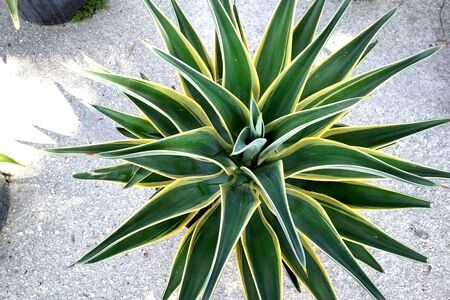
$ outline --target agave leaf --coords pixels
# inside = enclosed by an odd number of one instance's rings
[[[352,146],[357,146],[369,148],[380,148],[397,141],[400,139],[437,126],[448,123],[450,119],[444,119],[440,120],[435,120],[419,122],[396,124],[389,124],[366,126],[351,126],[339,128],[335,128],[328,131],[322,136],[324,138],[340,142]]]
[[[215,252],[215,247],[211,247],[211,245],[216,245],[219,237],[221,214],[222,209],[220,205],[214,205],[207,214],[205,214],[196,226],[189,248],[188,257],[184,271],[179,298],[181,300],[186,300],[197,299],[208,278],[211,271],[214,260]]]
[[[268,123],[278,118],[288,114],[294,111],[298,101],[299,101],[311,68],[321,50],[349,5],[352,0],[344,0],[333,18],[322,33],[282,72],[270,86],[261,98],[259,103],[266,122]],[[354,98],[349,96],[347,99]]]
[[[150,106],[170,120],[180,132],[202,127],[210,124],[208,118],[202,108],[190,98],[183,95],[169,88],[158,85],[145,80],[138,79],[116,75],[109,73],[105,73],[86,70],[82,72],[90,78],[110,84],[122,90],[124,93],[129,94]]]
[[[247,127],[242,130],[242,132],[238,137],[234,146],[233,151],[231,155],[238,155],[243,153],[243,157],[242,159],[243,163],[247,163],[256,158],[263,148],[268,141],[264,138],[258,138],[251,141],[252,132],[251,128]]]
[[[78,173],[72,176],[77,179],[88,180],[97,180],[114,182],[121,183],[126,185],[133,181],[133,177],[138,167],[134,165],[130,164],[123,164],[115,166],[97,169],[90,172]],[[156,188],[163,187],[173,182],[173,179],[168,178],[163,176],[156,173],[151,173],[142,180],[135,184],[141,187],[149,187]]]
[[[378,41],[377,40],[370,42],[368,46],[361,57],[358,62],[358,65],[361,64],[361,63],[369,54],[376,46],[378,43]]]
[[[152,125],[161,135],[166,136],[176,134],[180,131],[176,128],[170,118],[169,118],[158,110],[154,108],[154,103],[153,106],[149,105],[147,101],[142,101],[142,98],[138,99],[129,94],[125,93],[124,92],[124,96],[133,103],[146,116],[148,120]],[[95,72],[111,74],[109,70],[97,63],[92,59],[86,56],[83,57],[88,64],[90,69]],[[126,133],[130,131],[118,130],[125,136],[133,138],[135,136]],[[141,73],[140,73],[142,80],[149,81],[148,77]],[[113,120],[117,122],[119,120]]]
[[[133,134],[124,128],[119,126],[116,126],[116,130],[125,137],[127,137],[133,139],[138,139],[139,137]],[[159,138],[163,136],[159,134],[160,136]],[[158,131],[159,133],[159,130]]]
[[[115,182],[126,183],[130,180],[133,175],[133,173],[136,169],[136,166],[129,164],[122,164],[118,165],[107,167],[97,169],[90,172],[74,174],[74,178],[86,180],[99,180]]]
[[[292,46],[292,59],[294,59],[309,46],[314,38],[320,19],[324,5],[327,0],[315,0],[299,22],[298,22],[293,31]]]
[[[418,176],[430,178],[450,178],[450,172],[448,172],[431,168],[400,159],[396,157],[382,152],[377,150],[364,148],[357,148],[362,151],[392,166],[407,172],[414,174]]]
[[[142,101],[137,98],[127,94],[124,96],[129,100],[146,116],[149,121],[158,131],[163,136],[168,136],[173,135],[179,133],[179,129],[174,125],[170,118],[167,117],[158,110],[154,108],[153,104],[151,105],[146,101]]]
[[[254,63],[259,76],[261,93],[262,95],[266,90],[282,71],[291,60],[292,42],[292,25],[296,3],[298,1],[292,0],[281,0],[271,18],[270,22],[267,27],[259,46],[256,51],[254,59]]]
[[[277,235],[279,241],[283,259],[287,266],[305,285],[312,294],[318,299],[336,299],[331,283],[325,270],[319,258],[312,247],[310,246],[308,241],[301,234],[300,236],[305,255],[306,268],[297,262],[296,256],[283,232],[283,230],[280,224],[276,218],[264,204],[261,207],[265,218]]]
[[[364,54],[370,43],[373,38],[378,32],[395,13],[397,9],[396,7],[388,12],[382,17],[352,40],[332,54],[319,65],[312,70],[304,89],[302,96],[303,99],[321,90],[346,78],[355,68]]]
[[[283,165],[282,161],[278,161],[271,164],[260,167],[253,172],[249,169],[245,167],[241,167],[242,170],[253,179],[260,190],[264,201],[277,218],[283,230],[284,234],[296,256],[297,261],[303,266],[305,266],[305,255],[299,238],[296,232],[295,227],[289,208],[286,194],[283,170]]]
[[[12,158],[4,154],[0,153],[0,163],[8,163],[16,165],[22,165],[16,161]]]
[[[12,20],[15,28],[18,30],[20,29],[20,23],[18,7],[18,0],[6,0],[6,4]]]
[[[291,209],[295,224],[297,228],[334,260],[344,268],[371,294],[377,299],[384,299],[383,295],[375,286],[359,266],[334,227],[333,224],[320,204],[312,198],[296,190],[288,189],[289,205]]]
[[[251,134],[250,136],[252,139],[262,137],[265,135],[265,126],[263,118],[258,106],[255,100],[251,98],[250,107],[250,124]]]
[[[186,37],[186,38],[197,52],[202,59],[208,67],[210,73],[213,74],[213,68],[212,61],[205,47],[198,34],[193,27],[179,6],[176,0],[171,0],[172,6],[174,10],[181,33]]]
[[[186,225],[192,218],[195,214],[186,214],[156,224],[131,234],[113,244],[112,245],[83,263],[88,264],[95,263],[135,249],[143,247],[170,237],[184,229]]]
[[[374,175],[380,177],[384,177],[427,186],[436,186],[433,182],[426,179],[399,169],[392,166],[376,158],[361,151],[340,143],[317,138],[305,138],[295,145],[289,148],[276,159],[282,159],[286,176],[289,177],[295,174],[306,173],[308,178],[313,178],[327,180],[333,179],[338,176],[338,172],[332,172],[330,176],[325,173],[330,170],[355,171],[362,174]],[[348,177],[348,173],[342,172],[342,177]],[[346,178],[353,181],[356,178]],[[269,158],[270,161],[276,158]]]
[[[152,172],[143,168],[136,166],[132,176],[129,180],[124,187],[124,189],[126,189],[134,186],[140,183],[144,180],[150,175],[154,173],[155,172]]]
[[[233,4],[232,10],[233,8],[233,13],[236,23],[236,25],[239,31],[241,38],[243,44],[247,50],[248,52],[248,44],[244,30],[243,26],[242,25],[236,5]]]
[[[320,122],[321,122],[321,127],[329,125],[320,121],[328,120],[337,115],[349,109],[361,100],[361,98],[357,98],[355,99],[351,99],[334,104],[290,114],[274,121],[267,125],[266,130],[266,136],[269,141],[273,141],[264,150],[261,154],[258,162],[261,163],[269,156],[275,153],[277,149],[284,143],[307,128]]]
[[[247,106],[253,94],[254,98],[259,98],[259,85],[258,76],[255,68],[251,61],[250,57],[240,37],[240,33],[231,20],[223,6],[216,0],[209,0],[208,2],[213,13],[220,44],[220,48],[222,52],[223,66],[223,74],[222,85]],[[232,10],[229,15],[233,15]]]
[[[214,107],[216,113],[220,118],[222,125],[228,132],[232,141],[248,123],[247,119],[249,114],[248,110],[245,105],[231,93],[214,82],[205,77],[174,57],[167,54],[158,49],[154,49],[155,53],[171,64],[174,67],[188,80],[197,88],[208,101],[211,106]]]
[[[210,166],[206,170],[199,169],[195,169],[195,165],[189,166],[187,159],[183,165],[182,161],[173,161],[172,165],[168,165],[169,161],[163,157],[172,158],[180,157],[195,160],[201,165],[205,165],[205,163],[214,164],[230,174],[236,167],[226,154],[226,150],[218,140],[217,135],[210,126],[176,135],[162,139],[136,147],[116,151],[104,152],[98,155],[106,158],[123,159],[162,174],[172,174],[172,176],[180,175],[189,170],[194,171],[200,175],[213,175],[210,173],[203,173],[209,171],[217,171],[217,168]]]
[[[121,150],[145,144],[154,141],[150,139],[127,139],[129,140],[124,140],[95,144],[85,145],[73,147],[51,148],[44,149],[45,151],[53,153],[64,154],[83,154],[96,155],[102,152]]]
[[[130,115],[119,112],[108,108],[97,105],[93,105],[94,109],[95,108],[106,116],[114,121],[128,131],[139,138],[150,139],[156,139],[161,138],[161,136],[156,128],[148,121],[144,119]]]
[[[145,230],[167,220],[196,211],[210,204],[216,199],[220,192],[217,184],[224,179],[220,177],[202,181],[178,180],[169,185],[156,194],[127,221],[119,228],[102,242],[78,261],[79,264],[89,263],[104,252],[127,239],[140,234]]]
[[[261,211],[259,210],[254,213],[242,236],[243,247],[252,276],[259,296],[257,299],[266,300],[273,300],[282,299],[282,290],[281,255],[277,237],[275,233],[264,218]]]
[[[259,200],[255,196],[248,181],[248,177],[243,176],[241,177],[236,177],[234,181],[221,186],[221,215],[219,239],[217,245],[212,271],[209,278],[203,295],[203,299],[210,299],[224,266],[237,242],[259,204]]]
[[[379,228],[356,211],[351,209],[338,201],[322,194],[308,192],[304,192],[320,202],[321,205],[325,210],[340,235],[347,240],[372,247],[418,261],[425,263],[427,262],[427,258],[397,241],[384,232]]]
[[[168,283],[163,295],[162,299],[167,300],[182,282],[183,273],[186,263],[189,247],[195,227],[191,227],[185,234],[183,238],[175,255],[175,258],[171,268],[171,271]]]
[[[367,250],[365,247],[359,244],[349,241],[346,240],[344,241],[348,248],[355,258],[359,260],[379,272],[384,273],[384,271],[380,265],[375,259]]]
[[[234,25],[236,25],[236,21],[234,15],[232,6],[233,6],[230,0],[212,0],[214,1],[221,4],[225,11],[228,16]]]
[[[169,20],[155,5],[152,0],[143,0],[147,8],[152,15],[161,32],[163,38],[170,53],[194,69],[211,78],[211,74],[205,62],[188,40]]]
[[[289,278],[296,290],[300,293],[301,293],[301,285],[300,280],[296,275],[283,260],[283,266],[285,270],[288,275]]]
[[[241,239],[236,246],[236,255],[238,266],[240,273],[240,277],[242,281],[242,287],[243,285],[246,300],[260,300],[261,298],[258,293],[255,281],[251,272],[249,264],[247,259],[242,245]]]
[[[314,94],[301,101],[297,106],[296,110],[302,110],[321,105],[323,105],[340,101],[354,97],[365,97],[383,83],[398,73],[420,61],[431,56],[441,49],[441,46],[437,46],[426,50],[407,58],[386,66],[373,70],[337,83]]]
[[[419,207],[420,208],[430,208],[430,202],[411,196],[403,194],[379,187],[360,182],[323,182],[303,180],[293,179],[287,179],[288,183],[302,189],[318,193],[324,194],[333,198],[344,204],[357,209],[388,209],[411,208]]]

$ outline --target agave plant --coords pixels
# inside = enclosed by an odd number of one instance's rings
[[[75,175],[75,178],[116,182],[128,187],[156,188],[158,192],[119,228],[79,260],[77,264],[90,264],[169,237],[187,228],[175,257],[163,300],[179,289],[179,299],[210,299],[229,256],[235,250],[246,299],[281,299],[283,267],[298,290],[301,283],[318,299],[336,299],[333,288],[316,249],[320,249],[346,270],[376,299],[384,299],[382,294],[363,271],[357,260],[381,272],[382,268],[367,249],[372,247],[425,263],[426,258],[388,235],[361,214],[360,210],[373,209],[428,208],[430,202],[376,186],[373,181],[392,179],[425,186],[436,186],[431,178],[450,178],[450,173],[415,164],[385,153],[381,150],[402,138],[449,121],[441,120],[370,126],[346,126],[341,121],[346,114],[376,88],[397,73],[437,52],[439,47],[432,48],[389,65],[355,76],[352,72],[375,45],[374,36],[397,10],[392,9],[348,43],[322,61],[317,61],[320,53],[351,1],[345,0],[320,34],[315,33],[326,0],[316,0],[295,25],[294,20],[295,0],[281,0],[252,59],[236,7],[227,0],[207,0],[216,25],[214,61],[210,56],[198,35],[176,2],[172,2],[178,25],[173,24],[150,0],[144,0],[168,47],[168,53],[152,47],[153,52],[173,67],[179,75],[182,92],[153,83],[143,74],[138,78],[119,76],[90,61],[91,68],[81,71],[87,76],[118,88],[142,112],[140,116],[129,115],[101,106],[94,107],[118,124],[117,130],[129,139],[98,144],[48,150],[55,153],[88,154],[107,159],[122,160],[121,164]]]

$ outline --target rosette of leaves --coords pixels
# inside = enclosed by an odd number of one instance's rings
[[[424,200],[376,186],[373,181],[392,179],[424,186],[436,186],[432,178],[450,178],[450,173],[419,165],[384,153],[382,149],[405,137],[447,122],[443,120],[368,126],[347,126],[341,123],[342,118],[377,87],[399,72],[437,52],[439,47],[429,49],[397,62],[354,76],[353,71],[375,45],[374,36],[394,14],[396,9],[388,12],[340,49],[318,62],[319,54],[351,2],[345,0],[320,34],[316,32],[325,0],[315,0],[298,23],[294,21],[295,0],[281,0],[252,59],[236,7],[226,0],[207,0],[216,25],[215,50],[213,59],[175,0],[172,2],[178,25],[173,24],[150,0],[144,0],[168,48],[168,52],[151,48],[178,73],[183,92],[152,83],[144,74],[139,79],[117,75],[91,62],[91,69],[82,71],[85,75],[118,88],[142,112],[139,117],[99,106],[94,107],[118,124],[117,128],[127,139],[99,144],[49,150],[56,153],[87,154],[107,159],[122,160],[121,164],[75,175],[76,178],[117,182],[129,187],[157,188],[157,193],[121,226],[97,246],[79,260],[78,264],[90,264],[169,237],[187,227],[175,257],[163,300],[179,289],[179,299],[210,298],[226,263],[234,249],[247,299],[281,299],[283,267],[297,289],[302,284],[318,299],[336,299],[333,288],[316,249],[320,249],[346,270],[375,298],[383,299],[382,294],[363,271],[358,260],[381,272],[382,268],[367,249],[372,248],[426,263],[425,257],[394,239],[362,215],[359,210],[372,209],[428,208],[430,204]]]

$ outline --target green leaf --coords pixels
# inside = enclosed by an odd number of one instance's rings
[[[150,171],[143,168],[139,167],[136,166],[131,178],[129,180],[124,187],[124,189],[126,189],[134,186],[140,183],[144,180],[150,175],[154,173]]]
[[[202,108],[190,98],[183,95],[172,89],[155,84],[148,81],[106,73],[84,70],[82,73],[91,78],[114,86],[120,89],[125,93],[131,95],[141,101],[150,106],[171,121],[176,128],[181,132],[205,126],[210,124],[208,118]]]
[[[341,81],[350,75],[361,59],[373,38],[378,32],[395,13],[398,8],[394,8],[387,13],[373,24],[341,48],[326,58],[322,63],[312,70],[304,89],[302,96],[303,99],[331,85]]]
[[[104,107],[97,105],[93,105],[93,107],[118,124],[134,135],[140,138],[148,139],[161,138],[161,136],[156,128],[148,121],[142,118],[126,114]]]
[[[283,266],[285,270],[288,275],[289,278],[296,290],[300,293],[301,293],[301,285],[300,280],[296,275],[284,261],[283,262]]]
[[[313,40],[321,17],[323,8],[326,0],[315,0],[299,22],[297,24],[294,29],[293,33],[292,44],[292,59],[294,59],[302,52],[307,48]]]
[[[252,97],[259,98],[259,84],[257,72],[241,39],[238,29],[230,18],[233,14],[232,9],[228,14],[219,1],[215,0],[209,0],[208,2],[213,13],[220,44],[220,48],[222,52],[223,66],[223,76],[222,85],[239,99],[243,104],[247,105]]]
[[[219,239],[217,244],[213,267],[209,278],[202,299],[209,299],[211,296],[221,274],[224,266],[230,255],[232,250],[238,241],[241,235],[254,212],[259,205],[259,201],[254,194],[248,181],[248,177],[243,175],[236,177],[234,181],[221,186],[221,215]]]
[[[356,211],[351,209],[338,201],[322,194],[307,192],[306,193],[319,201],[341,236],[346,239],[354,242],[372,247],[388,252],[392,253],[421,262],[425,263],[427,262],[427,258],[397,241],[384,232],[379,228]]]
[[[15,28],[18,30],[20,29],[20,23],[18,7],[18,0],[6,0],[6,4],[12,20]]]
[[[248,51],[248,44],[244,30],[243,26],[242,25],[236,5],[233,4],[232,10],[233,8],[233,13],[236,23],[236,25],[239,31],[241,38],[242,42],[244,45],[247,51]]]
[[[175,258],[171,268],[171,271],[168,283],[163,295],[162,300],[168,300],[169,298],[181,283],[182,281],[183,273],[186,263],[189,247],[195,227],[192,228],[186,232],[183,238],[175,255]]]
[[[198,34],[193,27],[179,6],[176,0],[171,0],[172,6],[174,10],[181,33],[186,37],[186,38],[197,52],[202,59],[208,67],[210,73],[213,74],[213,68],[212,61],[205,47]]]
[[[271,164],[260,167],[253,172],[245,167],[241,167],[242,170],[253,179],[260,190],[263,198],[267,205],[277,218],[282,228],[286,238],[289,242],[289,244],[296,256],[297,261],[303,266],[305,266],[305,255],[299,238],[296,232],[295,226],[289,209],[285,186],[283,170],[283,165],[281,161],[276,161]]]
[[[186,225],[192,218],[194,214],[187,214],[164,221],[131,234],[111,245],[87,261],[83,262],[85,264],[95,263],[130,251],[139,248],[143,247],[170,237],[184,229]]]
[[[421,208],[430,208],[430,202],[411,196],[403,194],[379,187],[360,182],[324,182],[293,179],[288,179],[287,182],[288,183],[302,189],[322,194],[324,194],[333,198],[344,204],[357,209],[389,209],[412,208],[418,207]]]
[[[361,100],[361,98],[357,98],[355,99],[351,99],[334,104],[320,107],[318,108],[293,113],[278,119],[272,122],[266,126],[266,138],[271,142],[264,150],[261,154],[259,159],[259,163],[262,163],[267,157],[276,152],[279,147],[285,142],[304,131],[311,126],[321,122],[321,126],[322,127],[326,127],[333,116],[335,116],[349,109]],[[327,120],[327,122],[322,122],[321,121]]]
[[[158,108],[154,108],[155,104],[151,104],[154,106],[149,105],[147,101],[141,101],[140,99],[136,98],[129,94],[125,93],[124,92],[124,96],[129,100],[145,115],[152,126],[156,128],[158,132],[164,136],[170,135],[177,134],[179,131],[168,117],[159,111],[158,112]],[[102,73],[112,73],[107,69],[100,65],[90,58],[86,56],[83,57],[88,64],[90,69],[97,72]],[[128,137],[134,138],[134,135],[126,134],[130,132],[124,130],[118,129],[122,134]],[[146,81],[148,81],[148,77],[141,73],[140,74],[141,78]]]
[[[193,175],[212,175],[221,171],[217,167],[221,168],[229,174],[237,167],[234,164],[229,158],[223,145],[218,141],[216,132],[209,127],[203,128],[183,133],[162,139],[136,147],[116,151],[104,152],[98,155],[107,158],[127,160],[135,164],[162,174],[170,174],[169,177],[182,175],[186,176],[190,173]],[[177,157],[183,160],[176,160]],[[192,161],[192,166],[188,163]],[[169,159],[172,158],[172,163]]]
[[[220,119],[223,126],[230,135],[231,140],[238,136],[242,128],[246,127],[249,113],[245,105],[231,93],[216,83],[205,77],[174,57],[165,53],[158,49],[154,48],[155,53],[171,64],[174,67],[190,82],[197,88],[208,101],[210,105],[214,108],[217,115]]]
[[[288,267],[305,285],[312,294],[318,299],[336,299],[331,283],[325,270],[319,258],[312,247],[310,246],[308,241],[304,237],[300,236],[305,255],[306,268],[305,268],[297,261],[296,256],[289,243],[289,241],[284,234],[281,226],[276,217],[269,210],[266,205],[261,205],[264,216],[276,234],[278,238],[284,262],[286,263]]]
[[[317,106],[328,104],[355,97],[364,97],[370,94],[375,89],[383,83],[398,73],[420,61],[431,56],[441,49],[441,46],[437,46],[426,50],[410,57],[380,68],[362,74],[337,83],[318,92],[301,101],[297,106],[296,110],[302,110]]]
[[[379,41],[375,40],[370,43],[361,57],[358,63],[358,65],[362,63],[362,62],[376,46],[379,43],[377,42]]]
[[[136,173],[138,167],[134,165],[130,164],[122,164],[119,165],[97,169],[90,172],[77,173],[73,177],[77,179],[86,180],[94,180],[107,181],[125,184],[125,185],[131,182],[135,173]],[[163,187],[173,182],[173,179],[168,178],[163,176],[156,173],[151,173],[143,179],[136,185],[143,187]]]
[[[344,240],[345,243],[354,257],[379,272],[384,273],[384,271],[380,265],[375,259],[367,250],[365,247],[359,244],[350,241]]]
[[[322,33],[281,73],[262,96],[259,104],[263,113],[265,121],[268,123],[278,118],[288,114],[294,111],[298,101],[299,101],[311,68],[321,50],[349,5],[352,0],[344,0],[333,18]],[[347,99],[354,98],[349,96]]]
[[[4,154],[0,153],[0,163],[8,163],[18,165],[20,165],[20,163],[19,163],[10,157]]]
[[[137,139],[140,138],[136,136],[124,128],[119,126],[116,126],[117,131],[124,136],[132,139]]]
[[[140,145],[146,144],[154,140],[146,139],[127,139],[129,140],[124,140],[108,142],[96,144],[85,145],[73,147],[51,148],[47,148],[43,150],[51,153],[64,154],[81,154],[96,155],[102,152],[121,150],[134,147]]]
[[[125,94],[126,98],[132,102],[147,118],[160,133],[164,136],[168,136],[173,135],[179,133],[179,131],[177,128],[169,118],[158,110],[154,108],[154,105],[146,101],[142,101],[139,99],[130,95]]]
[[[244,290],[246,300],[257,300],[261,299],[258,293],[257,287],[250,269],[250,267],[243,248],[241,240],[236,244],[236,257],[240,273],[240,276]]]
[[[291,59],[292,43],[292,25],[295,8],[297,0],[280,0],[278,5],[266,29],[263,37],[258,48],[257,48],[254,59],[254,63],[259,76],[261,93],[262,95],[270,85],[284,69],[286,65],[290,63]]]
[[[412,183],[428,186],[436,186],[433,182],[413,174],[403,171],[365,153],[352,147],[339,143],[318,138],[305,138],[295,145],[289,148],[283,153],[277,157],[269,158],[269,160],[283,159],[284,171],[287,177],[295,175],[299,177],[302,173],[307,174],[305,179],[324,180],[335,180],[336,178],[347,178],[348,180],[363,179],[365,178],[350,178],[344,171],[358,172],[359,174],[372,176],[390,178]],[[327,171],[336,171],[327,176]],[[337,173],[342,173],[341,177]]]
[[[367,276],[357,263],[334,227],[333,224],[320,204],[312,198],[296,190],[290,189],[288,191],[289,205],[291,209],[295,224],[297,228],[334,260],[344,268],[371,294],[377,299],[384,299],[384,297]]]
[[[202,181],[178,180],[166,187],[156,194],[142,207],[124,224],[97,246],[78,261],[78,264],[82,264],[89,263],[116,245],[122,245],[122,242],[132,239],[137,235],[141,235],[144,231],[161,223],[161,222],[194,212],[212,203],[218,196],[220,191],[218,184],[222,179],[220,177]]]
[[[275,233],[264,218],[259,210],[255,212],[244,232],[242,240],[246,258],[259,296],[257,299],[266,300],[273,300],[282,299],[282,290],[281,255],[277,238]]]
[[[216,205],[210,209],[210,210],[201,220],[195,228],[188,252],[188,257],[184,271],[182,283],[179,296],[179,300],[186,300],[197,299],[208,278],[212,268],[216,248],[211,245],[216,245],[219,237],[221,214],[221,205]]]
[[[448,172],[431,168],[400,159],[394,156],[376,150],[364,148],[358,148],[362,151],[381,161],[401,170],[414,174],[418,176],[430,178],[450,178],[450,172]]]
[[[253,160],[261,151],[267,142],[266,138],[259,138],[251,140],[252,132],[251,128],[247,127],[242,130],[242,132],[238,137],[234,146],[233,151],[231,155],[236,155],[243,154],[242,161],[243,163],[247,163]]]
[[[152,0],[143,0],[147,8],[152,15],[156,23],[160,30],[162,36],[170,53],[194,69],[211,78],[211,75],[206,64],[188,40],[169,20],[155,5]]]
[[[435,120],[419,122],[396,124],[389,124],[366,126],[351,126],[339,128],[335,128],[328,131],[322,136],[324,138],[340,142],[352,146],[357,146],[369,148],[380,148],[397,141],[403,138],[417,133],[449,122],[449,119],[444,119],[440,120]]]

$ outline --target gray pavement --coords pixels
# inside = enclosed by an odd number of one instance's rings
[[[82,52],[115,72],[132,75],[144,72],[154,81],[167,85],[178,85],[170,68],[139,43],[140,37],[162,47],[159,35],[140,0],[125,1],[111,0],[108,8],[82,23],[51,27],[23,24],[21,32],[14,32],[4,9],[0,9],[0,78],[1,85],[0,136],[2,151],[14,156],[28,167],[10,170],[14,175],[10,188],[10,215],[0,235],[0,299],[159,299],[164,288],[171,263],[180,236],[92,266],[68,268],[80,256],[120,224],[152,194],[151,190],[124,190],[112,184],[77,181],[70,176],[75,172],[109,164],[84,157],[57,157],[48,155],[14,140],[26,140],[34,144],[75,145],[110,140],[118,137],[111,123],[88,107],[87,103],[96,103],[129,112],[133,109],[116,91],[69,73],[65,65],[83,64]],[[370,212],[366,214],[391,234],[429,257],[429,265],[423,265],[381,252],[374,252],[387,273],[381,275],[365,268],[388,299],[450,299],[450,219],[449,189],[427,189],[390,182],[389,186],[433,201],[433,208],[429,210],[394,211],[389,213]],[[378,90],[349,116],[347,122],[353,124],[370,124],[450,117],[450,49],[446,48],[429,60],[404,72]],[[442,26],[439,17],[441,0],[406,0],[398,14],[379,35],[379,45],[363,64],[361,70],[372,68],[412,54],[431,45],[439,44],[450,35],[450,3],[442,12]],[[450,142],[448,125],[407,139],[388,150],[402,157],[450,171]],[[398,4],[400,0],[361,0],[354,3],[327,48],[334,49],[390,8]],[[250,44],[254,50],[270,15],[275,1],[237,0]],[[326,258],[326,263],[340,299],[371,299],[342,269]],[[213,28],[205,1],[180,1],[211,49]],[[230,262],[217,290],[215,299],[243,299],[234,261]],[[290,284],[285,284],[285,299],[310,299],[306,291],[298,296]],[[324,18],[328,18],[340,1],[330,0]],[[169,13],[169,1],[159,0],[159,6]],[[300,1],[298,12],[302,12],[308,2]]]

